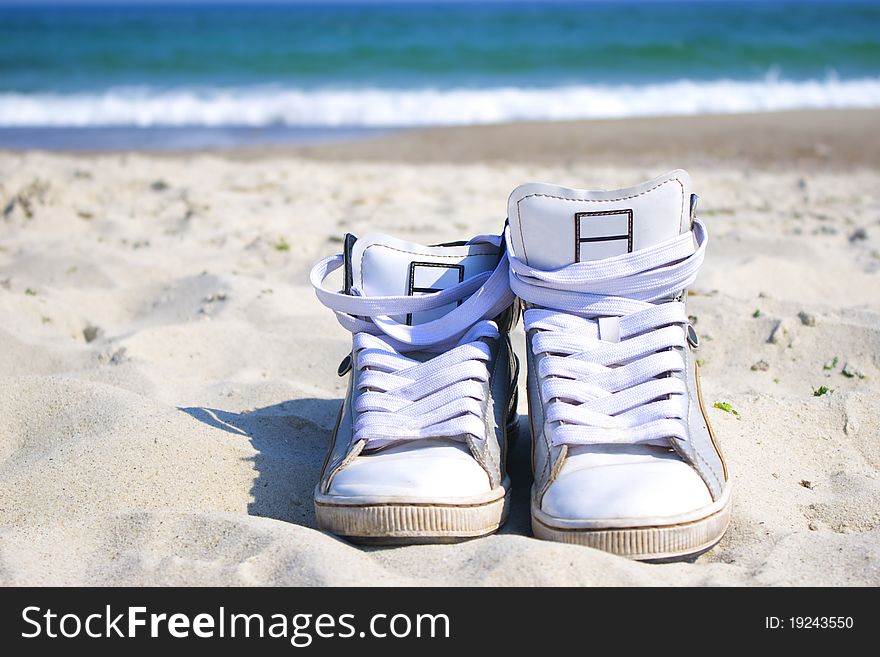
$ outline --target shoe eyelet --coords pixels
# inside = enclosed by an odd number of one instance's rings
[[[341,362],[338,367],[337,373],[339,377],[346,375],[352,368],[352,356],[350,352],[349,354],[345,356]]]
[[[699,338],[694,328],[691,324],[688,324],[686,331],[687,337],[687,341],[691,348],[695,350],[699,347]]]

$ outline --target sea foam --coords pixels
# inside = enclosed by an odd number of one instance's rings
[[[554,120],[772,111],[808,108],[859,108],[880,107],[880,78],[789,81],[770,77],[753,81],[679,81],[638,85],[576,85],[549,87],[439,88],[329,88],[303,89],[275,86],[208,88],[169,88],[122,87],[93,92],[63,93],[0,93],[0,127],[174,126],[211,127],[227,126],[376,127],[481,124],[528,120]]]

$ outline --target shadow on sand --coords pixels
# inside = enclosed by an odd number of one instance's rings
[[[317,481],[341,401],[311,398],[286,401],[278,404],[240,413],[204,407],[187,407],[178,409],[207,425],[248,438],[256,452],[252,462],[256,473],[251,490],[253,500],[248,507],[249,514],[285,521],[314,528],[313,490]]]
[[[188,407],[179,409],[207,425],[248,438],[256,452],[253,463],[257,474],[251,489],[253,499],[248,508],[250,514],[289,522],[314,528],[313,490],[317,482],[341,401],[310,398],[293,400],[241,413],[203,407]],[[500,533],[530,535],[529,493],[531,481],[528,420],[520,416],[517,435],[512,436],[509,452],[509,471],[513,486],[510,515]]]

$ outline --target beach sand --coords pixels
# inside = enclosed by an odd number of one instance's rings
[[[257,153],[152,155],[0,153],[0,495],[0,584],[621,585],[880,585],[880,111],[827,112],[525,125],[406,132],[372,141]],[[707,260],[689,299],[700,335],[703,391],[708,404],[728,401],[740,416],[713,408],[708,411],[734,475],[733,524],[719,547],[691,563],[645,565],[584,548],[538,541],[529,535],[529,438],[524,420],[512,452],[513,512],[501,534],[457,545],[361,549],[315,530],[311,496],[345,386],[335,369],[349,347],[349,336],[317,301],[306,279],[312,262],[339,249],[343,232],[382,231],[431,244],[500,230],[510,189],[525,181],[542,180],[580,187],[608,188],[633,184],[681,165],[690,169],[710,236]],[[834,392],[814,397],[820,385]]]

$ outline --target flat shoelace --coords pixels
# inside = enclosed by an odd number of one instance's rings
[[[676,374],[686,369],[681,350],[687,349],[686,332],[688,320],[684,303],[675,301],[656,303],[675,296],[694,282],[703,260],[708,237],[703,223],[695,219],[693,230],[660,244],[628,254],[595,261],[577,263],[549,272],[531,267],[514,257],[510,257],[510,284],[515,294],[533,306],[524,313],[525,331],[536,330],[531,343],[533,354],[542,355],[538,371],[547,422],[558,423],[552,438],[556,445],[627,444],[650,444],[668,446],[670,438],[688,440],[685,425],[688,403],[686,386]],[[619,317],[619,341],[602,340],[599,317]]]
[[[420,296],[361,296],[356,288],[351,295],[329,291],[323,288],[323,282],[329,274],[343,265],[343,256],[339,254],[319,261],[311,271],[310,279],[320,301],[335,312],[341,325],[354,334],[352,352],[357,354],[356,386],[359,393],[355,406],[354,442],[363,440],[370,449],[397,442],[427,438],[450,438],[462,440],[467,436],[484,437],[484,404],[490,354],[486,340],[499,337],[498,327],[491,319],[502,313],[515,300],[508,283],[508,259],[505,253],[493,273],[485,272],[445,290]],[[437,309],[461,301],[460,305],[436,320],[410,326],[397,321],[393,317]],[[499,247],[501,236],[478,236],[467,244],[487,242]],[[404,354],[412,352],[438,354],[423,361]]]

